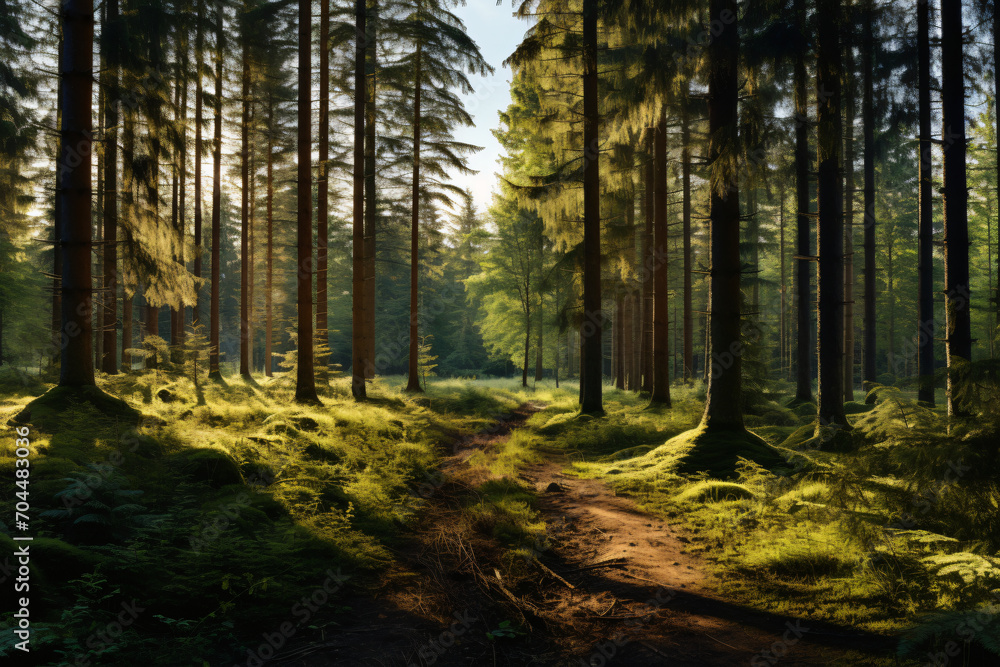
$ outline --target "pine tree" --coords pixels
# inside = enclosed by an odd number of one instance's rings
[[[311,107],[312,43],[311,0],[299,0],[298,49],[298,117],[297,140],[298,147],[297,220],[297,303],[298,308],[296,385],[295,402],[318,405],[319,399],[316,390],[314,373],[312,291],[312,176]]]
[[[944,152],[943,167],[946,334],[946,346],[948,369],[948,414],[956,416],[968,416],[968,410],[959,395],[961,366],[972,361],[972,343],[970,310],[968,204],[966,161],[965,96],[963,53],[963,25],[961,0],[941,0],[942,82],[942,112]]]

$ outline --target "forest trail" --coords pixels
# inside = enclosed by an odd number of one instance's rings
[[[466,666],[672,665],[677,666],[850,665],[883,664],[895,640],[842,627],[759,612],[726,601],[724,592],[712,588],[703,557],[690,552],[690,539],[668,523],[639,510],[631,499],[617,495],[603,481],[564,475],[565,461],[553,458],[524,467],[519,478],[535,488],[547,538],[521,566],[533,571],[531,582],[514,587],[499,574],[502,551],[493,539],[463,534],[455,529],[463,508],[477,496],[474,485],[482,482],[466,463],[470,455],[500,443],[542,406],[527,403],[499,419],[497,426],[459,440],[426,498],[421,522],[396,553],[397,562],[364,600],[351,600],[351,624],[334,630],[335,640],[293,645],[271,663],[285,667]]]

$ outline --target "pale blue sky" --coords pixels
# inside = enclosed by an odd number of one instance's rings
[[[476,126],[456,131],[456,140],[483,146],[483,150],[469,158],[470,166],[480,173],[473,175],[456,175],[454,180],[458,185],[472,189],[477,207],[482,212],[491,200],[491,193],[496,183],[497,158],[502,150],[490,131],[498,126],[497,112],[506,108],[510,104],[509,87],[511,70],[500,65],[517,47],[529,25],[526,21],[512,16],[513,9],[509,0],[503,0],[499,7],[494,0],[466,0],[466,5],[455,8],[455,13],[465,22],[468,34],[477,42],[485,58],[496,69],[492,76],[471,78],[476,93],[463,96],[466,107],[474,118]]]

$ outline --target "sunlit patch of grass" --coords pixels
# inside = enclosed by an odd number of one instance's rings
[[[52,434],[33,432],[33,509],[56,508],[67,478],[95,463],[107,465],[138,493],[145,511],[160,517],[156,533],[137,532],[124,543],[74,547],[94,556],[112,587],[153,605],[176,623],[213,618],[200,626],[199,656],[226,662],[225,647],[239,646],[235,637],[220,643],[210,638],[226,622],[249,632],[270,628],[275,613],[285,614],[293,602],[316,587],[330,568],[357,573],[384,568],[391,558],[388,547],[400,540],[400,525],[416,519],[415,490],[458,434],[474,433],[529,400],[544,400],[554,394],[550,389],[523,390],[513,381],[476,382],[439,380],[428,383],[426,394],[407,395],[401,378],[380,378],[370,384],[368,402],[355,403],[350,395],[350,378],[335,377],[320,392],[323,406],[300,406],[293,402],[294,387],[287,377],[259,378],[248,384],[233,376],[195,388],[190,379],[160,370],[97,377],[102,389],[124,399],[144,414],[143,425],[117,423],[91,415],[85,405],[72,407],[60,418],[71,426]],[[485,487],[480,520],[491,521],[498,534],[519,549],[543,529],[532,507],[530,491]],[[516,440],[492,464],[500,475],[509,474],[531,456],[529,443]],[[58,571],[43,571],[53,597],[44,608],[59,610],[71,602],[70,585]],[[43,385],[20,392],[3,392],[0,409],[9,417],[47,387]],[[73,533],[54,519],[38,518],[35,527],[43,534],[73,542]],[[146,639],[119,649],[141,663]],[[12,473],[15,463],[8,449],[0,452],[0,474]],[[173,632],[151,621],[150,634]],[[13,512],[11,500],[3,498],[0,510]]]

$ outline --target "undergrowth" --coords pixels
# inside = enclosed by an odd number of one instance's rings
[[[138,411],[134,420],[102,413],[85,403],[59,404],[59,427],[53,433],[31,428],[32,664],[227,664],[248,660],[262,636],[289,620],[300,637],[338,625],[350,610],[350,598],[390,562],[403,527],[413,522],[420,507],[419,487],[458,438],[484,428],[529,398],[513,381],[431,381],[424,395],[406,395],[401,378],[377,379],[369,389],[370,401],[358,405],[350,397],[349,378],[335,378],[320,390],[323,407],[296,406],[289,380],[260,378],[248,384],[237,377],[197,385],[165,364],[166,369],[98,377],[101,390],[124,399]],[[48,387],[6,367],[0,379],[0,416],[5,422]],[[531,540],[503,527],[502,513],[512,515],[511,525],[521,526],[522,500],[496,487],[497,508],[481,514],[480,521],[494,524],[498,537]],[[0,452],[0,475],[13,486],[15,461],[11,447]],[[112,637],[106,631],[126,606],[136,615]],[[12,637],[13,610],[5,605],[2,621],[4,637]],[[7,553],[12,553],[11,526],[0,525],[0,541]],[[21,654],[5,639],[0,654],[13,663]],[[15,498],[0,499],[2,517],[13,516]],[[303,596],[314,601],[319,590],[324,604],[303,607]]]

